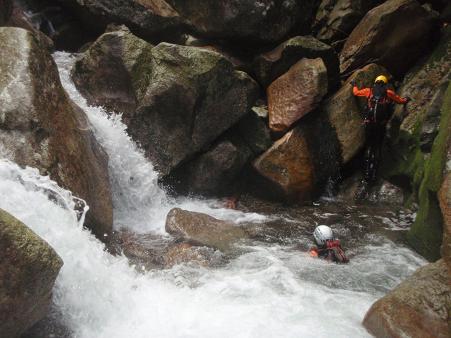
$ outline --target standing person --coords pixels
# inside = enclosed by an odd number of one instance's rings
[[[365,158],[364,179],[367,184],[374,183],[377,177],[378,166],[381,156],[382,147],[387,123],[391,116],[393,103],[406,104],[409,102],[409,98],[403,98],[399,96],[392,90],[388,88],[388,80],[386,76],[380,75],[375,80],[372,88],[367,88],[359,89],[354,81],[350,82],[353,87],[353,95],[367,98],[367,105],[364,111],[364,119],[366,140],[365,151]]]
[[[316,245],[315,247],[310,248],[309,252],[310,256],[325,259],[332,262],[339,263],[348,263],[349,261],[344,252],[338,239],[334,238],[333,232],[331,228],[325,225],[321,225],[316,227],[313,233],[314,240]]]

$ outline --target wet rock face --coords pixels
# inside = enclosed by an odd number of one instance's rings
[[[194,26],[195,30],[200,34],[208,37],[255,43],[256,42],[276,42],[282,40],[291,30],[304,31],[309,30],[316,1],[310,0],[301,1],[285,0],[265,0],[261,1],[247,0],[236,1],[222,0],[194,0],[190,1],[180,0],[168,0],[179,13]]]
[[[438,262],[429,264],[421,268],[412,276],[398,286],[387,295],[376,302],[367,313],[364,319],[363,323],[370,333],[378,337],[398,337],[427,338],[442,338],[449,337],[448,324],[448,313],[451,296],[448,274],[444,260],[439,260]]]
[[[315,59],[303,59],[290,68],[288,72],[281,76],[270,85],[267,90],[269,114],[269,123],[271,130],[280,132],[287,130],[291,125],[308,113],[314,110],[319,104],[321,100],[327,93],[328,88],[327,71],[323,61],[319,58]]]
[[[322,190],[328,178],[335,173],[339,165],[336,155],[339,151],[336,136],[324,116],[320,116],[316,119],[310,118],[286,134],[254,162],[253,166],[257,173],[265,179],[266,190],[271,192],[272,197],[283,200],[304,202],[316,197]]]
[[[320,40],[330,42],[345,39],[368,11],[383,1],[381,0],[323,0],[320,5],[316,14],[316,18],[314,28],[319,32],[315,35]]]
[[[168,213],[166,221],[165,230],[170,234],[177,238],[192,241],[198,244],[220,249],[221,250],[227,250],[234,242],[247,236],[244,230],[232,223],[216,219],[208,215],[200,213],[182,210],[183,209],[175,208]]]
[[[62,260],[50,246],[25,225],[6,212],[0,209],[0,246],[2,250],[2,257],[0,264],[0,333],[1,337],[18,337],[26,330],[46,315],[50,305],[53,286],[59,271],[63,264]]]
[[[92,105],[98,105],[106,107],[108,111],[123,112],[133,112],[137,107],[138,101],[139,81],[142,69],[148,61],[153,46],[150,44],[133,35],[124,25],[119,30],[105,33],[95,41],[76,63],[72,71],[72,77],[74,82],[78,89],[88,101]]]
[[[164,258],[164,263],[166,268],[170,268],[176,265],[181,264],[192,264],[205,267],[210,265],[212,262],[215,249],[204,247],[194,246],[188,243],[178,243],[169,248]]]
[[[174,39],[186,28],[178,14],[166,1],[162,0],[91,0],[87,1],[81,0],[59,0],[59,2],[67,7],[76,14],[87,27],[101,31],[110,23],[124,24],[146,38],[151,39],[157,39],[164,36],[168,39]]]
[[[108,172],[107,156],[95,139],[83,111],[68,98],[61,85],[56,67],[51,57],[30,32],[22,29],[5,27],[0,29],[0,103],[0,155],[24,166],[30,166],[38,168],[42,174],[47,175],[88,203],[90,208],[87,214],[86,224],[98,236],[103,239],[105,233],[110,234],[112,227],[112,206]]]
[[[343,85],[337,92],[323,103],[321,108],[327,116],[337,135],[341,151],[341,159],[343,164],[347,163],[363,148],[365,141],[365,136],[362,113],[367,103],[365,98],[358,98],[353,95],[352,88],[350,82],[354,80],[359,88],[370,87],[372,86],[376,77],[382,74],[389,76],[386,69],[375,64],[370,64],[354,73]]]
[[[201,155],[194,160],[181,167],[177,176],[178,176],[185,188],[184,190],[195,194],[210,195],[220,195],[229,192],[232,185],[240,173],[244,166],[250,159],[252,154],[249,148],[241,142],[240,143],[229,140],[225,140],[220,142],[207,152]]]
[[[338,81],[339,67],[338,57],[332,47],[318,40],[311,36],[297,36],[288,40],[272,50],[256,57],[253,62],[253,66],[256,77],[262,86],[266,87],[280,76],[288,71],[295,63],[304,58],[314,59],[318,57],[322,59],[327,69],[328,76],[330,80],[330,89],[333,89]]]
[[[451,168],[448,167],[447,174],[444,179],[441,189],[439,193],[439,200],[444,222],[443,230],[444,232],[443,240],[441,249],[441,253],[444,260],[447,265],[448,270],[451,276],[451,172]],[[451,151],[449,151],[448,161],[451,161]]]
[[[342,73],[348,73],[371,62],[379,64],[385,67],[396,76],[402,75],[426,52],[433,41],[433,35],[436,29],[434,16],[420,5],[416,0],[389,0],[369,12],[352,32],[346,42],[340,56],[340,69]]]

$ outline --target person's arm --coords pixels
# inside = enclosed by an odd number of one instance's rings
[[[371,93],[371,89],[369,88],[364,88],[359,90],[357,86],[353,86],[353,94],[354,96],[365,97],[370,97]]]
[[[409,101],[408,100],[407,98],[403,98],[398,95],[393,91],[391,90],[387,90],[387,95],[390,99],[399,104],[405,104]]]

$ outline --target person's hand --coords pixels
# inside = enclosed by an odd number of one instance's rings
[[[409,103],[412,99],[409,97],[405,97],[404,99],[406,100],[405,104]]]
[[[356,82],[357,81],[353,80],[349,83],[354,87],[356,86]]]

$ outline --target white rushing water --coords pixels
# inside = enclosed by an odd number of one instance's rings
[[[0,207],[15,215],[49,243],[63,259],[64,265],[58,277],[54,291],[54,303],[62,314],[65,323],[77,338],[218,337],[364,337],[369,336],[361,324],[365,312],[373,302],[425,262],[409,250],[395,245],[387,240],[373,240],[345,267],[313,259],[291,247],[265,244],[256,244],[242,249],[246,252],[220,268],[205,268],[182,265],[166,270],[157,270],[139,274],[131,267],[123,256],[114,257],[104,251],[104,246],[88,232],[77,219],[71,194],[31,168],[22,169],[8,161],[0,160],[0,197]],[[263,216],[216,208],[213,201],[170,200],[157,184],[157,177],[151,165],[128,137],[118,115],[108,119],[103,109],[89,107],[75,89],[68,76],[69,67],[73,61],[68,54],[58,53],[55,58],[59,66],[64,86],[70,95],[86,112],[98,138],[110,157],[110,174],[114,192],[115,226],[128,228],[138,232],[156,231],[162,233],[167,211],[174,206],[205,212],[217,217],[239,221],[263,221]]]

